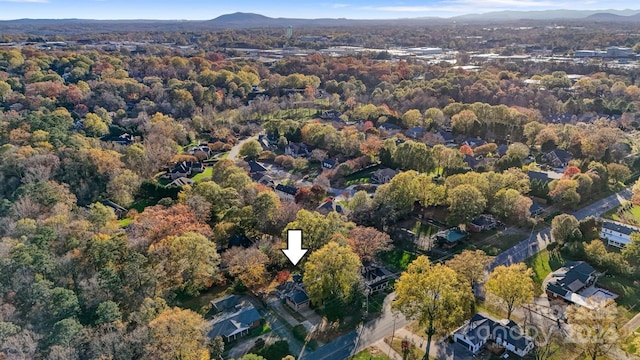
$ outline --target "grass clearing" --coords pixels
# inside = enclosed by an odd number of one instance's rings
[[[350,360],[392,360],[388,356],[378,349],[374,347],[370,347],[358,353],[349,359]]]
[[[551,253],[545,249],[524,261],[526,265],[533,270],[534,274],[533,278],[536,285],[536,294],[538,295],[542,294],[542,289],[541,287],[544,280],[551,272],[556,270],[563,266],[565,262],[564,258],[557,252]]]
[[[627,210],[623,211],[622,212],[622,208],[626,205],[622,205],[604,214],[604,216],[613,220],[634,225],[640,225],[640,206],[633,206]]]
[[[640,285],[638,281],[617,275],[610,275],[608,274],[598,278],[596,285],[612,291],[620,296],[616,301],[618,305],[626,310],[624,314],[623,314],[625,318],[631,319],[640,309],[638,308],[640,296]]]
[[[142,199],[140,200],[136,201],[128,208],[130,209],[134,209],[139,212],[137,213],[142,213],[146,207],[157,205],[155,204],[158,203],[147,199]]]
[[[207,167],[203,172],[195,175],[192,179],[197,183],[211,178],[213,169],[211,168],[213,167]]]
[[[417,255],[398,248],[396,247],[389,251],[384,253],[379,256],[381,261],[387,265],[392,271],[397,272],[406,270],[408,266],[411,262],[417,258]]]
[[[467,241],[470,248],[474,247],[482,250],[489,255],[494,256],[516,245],[526,238],[526,235],[522,234],[511,234],[503,235],[499,232],[493,231],[492,232],[472,233]]]
[[[119,226],[123,228],[128,226],[132,221],[132,219],[130,218],[125,218],[118,221],[119,225]]]
[[[403,355],[403,359],[410,360],[422,360],[426,352],[416,346],[408,340],[409,344],[408,345],[408,349],[405,355],[403,349],[403,339],[396,337],[387,337],[384,341],[392,347],[398,354]]]

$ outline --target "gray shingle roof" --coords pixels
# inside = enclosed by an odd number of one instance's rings
[[[621,223],[608,221],[604,221],[602,226],[603,228],[627,235],[630,235],[635,232],[640,232],[640,228],[635,227],[630,225],[623,224]]]

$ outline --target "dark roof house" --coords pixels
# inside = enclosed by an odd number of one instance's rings
[[[558,168],[562,168],[567,166],[569,162],[573,159],[573,155],[566,151],[561,149],[557,148],[543,155],[542,159],[552,166]]]
[[[419,127],[414,127],[408,130],[407,129],[406,135],[413,138],[420,138],[425,134],[425,130],[423,128]]]
[[[505,156],[507,152],[508,148],[508,145],[504,144],[499,146],[498,146],[496,150],[496,154],[500,157]]]
[[[470,138],[465,140],[464,144],[467,145],[473,149],[479,146],[487,144],[486,143],[486,141],[482,139],[478,138]]]
[[[247,305],[236,310],[226,311],[212,320],[212,327],[208,334],[211,339],[221,335],[226,342],[230,342],[248,334],[250,330],[259,326],[262,317],[252,305]]]
[[[285,300],[288,305],[295,310],[299,310],[308,307],[310,300],[307,293],[302,286],[296,286],[294,290],[289,293],[285,296]]]
[[[267,168],[261,164],[255,161],[252,160],[248,162],[249,168],[249,172],[250,174],[257,173],[262,173],[267,172]]]
[[[389,182],[394,176],[398,174],[398,171],[389,168],[385,168],[383,169],[379,169],[374,172],[371,177],[372,181],[375,183],[380,184],[384,184]]]
[[[479,216],[474,219],[468,224],[467,223],[467,228],[471,231],[475,232],[479,232],[491,230],[495,228],[497,223],[493,216],[484,214]]]
[[[392,280],[397,279],[397,276],[385,268],[376,264],[369,264],[361,268],[361,274],[365,284],[366,288],[370,294],[386,289]]]
[[[114,212],[118,219],[122,219],[127,213],[127,209],[121,206],[110,200],[105,200],[101,202],[104,206],[111,208]]]
[[[387,122],[386,122],[378,126],[378,128],[381,130],[382,130],[390,132],[396,132],[401,130],[402,128],[399,126],[395,124]]]
[[[594,268],[584,261],[578,261],[576,262],[569,262],[563,267],[555,271],[551,274],[551,278],[546,285],[546,293],[549,298],[556,299],[563,299],[570,302],[584,305],[585,299],[577,293],[595,283],[597,279],[597,274]]]
[[[316,211],[324,215],[326,215],[329,213],[334,211],[346,215],[347,209],[343,207],[343,206],[339,204],[331,198],[328,198],[321,204],[316,208]]]
[[[435,134],[441,138],[445,143],[445,145],[450,145],[455,143],[454,137],[452,133],[448,131],[438,130]]]
[[[322,163],[322,167],[327,169],[331,169],[335,168],[338,164],[338,161],[334,159],[324,159]]]

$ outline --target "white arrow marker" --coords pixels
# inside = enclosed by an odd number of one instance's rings
[[[288,245],[288,249],[282,249],[282,251],[292,263],[295,266],[302,258],[306,253],[309,249],[302,249],[302,230],[287,230]]]

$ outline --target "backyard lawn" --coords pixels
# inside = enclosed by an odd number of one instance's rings
[[[397,272],[406,270],[409,264],[410,263],[417,258],[417,255],[395,247],[391,250],[387,252],[383,253],[379,256],[381,261],[388,266],[391,271]]]
[[[197,174],[192,178],[196,183],[199,182],[200,182],[207,178],[211,178],[212,174],[212,167],[208,167],[201,173]]]

